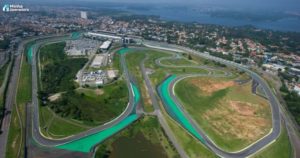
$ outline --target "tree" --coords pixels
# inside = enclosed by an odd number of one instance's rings
[[[98,89],[102,89],[104,87],[102,85],[98,85],[97,87]]]

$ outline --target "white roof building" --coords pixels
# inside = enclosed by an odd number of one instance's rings
[[[100,47],[100,49],[105,49],[106,50],[110,47],[111,43],[111,41],[105,41]]]
[[[91,36],[100,37],[112,39],[120,40],[123,38],[119,36],[106,34],[102,33],[97,33],[89,32],[85,35]]]
[[[283,73],[285,71],[285,67],[281,65],[275,64],[263,64],[262,66],[268,69],[275,70],[273,71],[278,71],[280,69]]]
[[[117,77],[117,71],[115,70],[108,70],[107,72],[108,78],[113,79],[111,78]]]
[[[96,55],[91,65],[91,67],[99,67],[103,65],[104,59],[105,57],[101,55]]]
[[[300,85],[295,85],[294,90],[294,91],[298,93],[299,97],[300,95]]]
[[[87,19],[87,12],[83,11],[80,12],[81,18],[86,19]]]

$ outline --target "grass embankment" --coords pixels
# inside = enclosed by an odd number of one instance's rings
[[[266,148],[264,149],[260,152],[253,156],[253,158],[292,158],[293,156],[293,152],[291,144],[290,144],[288,135],[286,129],[284,128],[281,133],[281,134],[277,140],[272,144]]]
[[[154,85],[155,86],[159,84],[160,82],[164,80],[164,79],[168,74],[167,72],[163,71],[161,67],[157,65],[156,66],[155,60],[162,57],[172,56],[170,55],[165,53],[155,52],[157,51],[153,51],[149,53],[148,54],[148,59],[149,60],[145,61],[145,67],[150,69],[153,70],[153,73],[149,75],[149,76],[151,80]]]
[[[62,138],[81,132],[91,128],[91,127],[85,125],[84,126],[82,122],[77,122],[74,120],[63,118],[59,116],[56,115],[52,110],[47,107],[40,107],[40,123],[42,134],[48,137],[55,138]]]
[[[192,136],[180,125],[173,120],[168,116],[167,115],[165,111],[164,114],[168,124],[170,127],[172,131],[176,131],[177,132],[173,132],[177,140],[186,152],[189,157],[192,158],[213,158],[218,157],[208,149],[200,142]]]
[[[146,59],[146,55],[142,50],[138,50],[136,51],[130,52],[130,53],[126,55],[126,60],[127,66],[131,74],[134,75],[134,76],[137,81],[138,86],[141,90],[142,97],[143,101],[144,110],[147,112],[153,112],[154,109],[151,102],[150,97],[146,88],[145,82],[142,76],[140,68],[140,64],[145,57]]]
[[[203,77],[203,78],[190,78],[180,81],[175,88],[175,93],[183,104],[185,108],[192,116],[201,127],[218,146],[227,151],[237,151],[249,145],[269,132],[271,127],[271,111],[267,101],[251,93],[251,83],[243,85],[239,85],[227,79],[219,79]]]
[[[98,150],[96,152],[96,158],[110,157],[117,158],[127,157],[134,158],[138,158],[142,157],[146,158],[161,157],[171,157],[175,158],[179,157],[179,156],[174,148],[170,143],[164,134],[157,119],[153,117],[144,117],[135,123],[125,130],[119,133],[98,146]]]
[[[22,59],[21,70],[19,78],[17,93],[16,98],[16,102],[17,106],[14,106],[12,114],[10,127],[9,132],[6,155],[8,157],[6,158],[24,157],[24,142],[25,136],[22,134],[24,134],[25,126],[24,128],[26,115],[25,112],[26,104],[31,101],[31,65],[27,62],[25,54]],[[17,110],[18,110],[22,123],[22,128],[20,125],[20,121],[17,114]],[[29,49],[26,49],[26,53],[27,51]]]
[[[40,52],[41,84],[40,98],[51,98],[51,100],[47,101],[46,106],[41,106],[40,114],[41,114],[40,120],[43,134],[50,137],[57,138],[65,137],[88,129],[94,126],[104,123],[113,119],[122,113],[125,108],[126,108],[128,100],[128,89],[123,79],[120,79],[111,84],[102,87],[98,89],[86,88],[78,88],[78,85],[74,81],[76,74],[83,66],[86,63],[87,59],[83,58],[72,58],[67,56],[64,52],[65,42],[60,42],[42,47]],[[116,56],[114,60],[115,62],[113,66],[115,68],[120,66],[118,62],[119,57]],[[112,94],[118,94],[116,95],[110,95]]]

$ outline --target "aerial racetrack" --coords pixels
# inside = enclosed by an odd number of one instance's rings
[[[93,148],[93,147],[121,130],[139,118],[141,115],[136,113],[136,109],[138,108],[140,97],[139,91],[132,80],[130,79],[128,71],[126,67],[124,55],[121,51],[120,54],[120,61],[128,90],[129,98],[128,104],[125,110],[122,114],[110,121],[104,124],[80,133],[65,138],[55,139],[50,139],[44,136],[41,131],[40,123],[39,102],[37,94],[38,89],[37,58],[37,53],[41,46],[49,43],[53,43],[68,40],[70,37],[63,36],[61,37],[51,37],[44,39],[39,40],[33,43],[30,47],[27,53],[28,58],[31,63],[32,67],[32,97],[33,101],[31,106],[28,109],[28,116],[32,116],[32,125],[30,120],[29,123],[32,128],[32,138],[40,145],[47,147],[55,147],[61,149],[72,150],[70,151],[90,152]]]
[[[166,57],[160,54],[154,61],[156,65],[147,65],[147,68],[157,69],[159,73],[163,71],[168,72],[164,74],[168,76],[161,84],[162,79],[162,75],[152,74],[150,75],[158,77],[152,81],[156,84],[161,83],[157,89],[158,92],[164,104],[164,107],[170,116],[178,123],[185,128],[188,132],[205,145],[205,146],[216,154],[223,157],[246,157],[252,155],[277,139],[280,133],[280,122],[278,105],[277,101],[264,81],[257,76],[257,75],[241,65],[229,63],[229,62],[217,59],[218,64],[225,64],[239,69],[244,73],[249,74],[243,76],[250,76],[255,84],[257,82],[263,87],[267,97],[270,101],[268,102],[258,96],[254,96],[251,91],[251,86],[249,86],[249,79],[238,79],[234,78],[232,73],[222,70],[222,68],[217,70],[211,67],[204,65],[197,66],[189,65],[184,65],[187,61],[178,59],[182,58],[176,54],[171,57]],[[233,100],[234,105],[239,104],[243,107],[246,105],[246,109],[253,104],[256,108],[261,106],[264,112],[255,119],[262,120],[263,123],[258,127],[264,131],[257,135],[255,139],[249,141],[239,148],[233,149],[224,149],[214,142],[201,127],[180,103],[174,93],[174,86],[177,82],[186,78],[196,78],[199,77],[228,78],[236,79],[238,89],[247,89],[247,95],[252,97],[259,100],[259,103],[247,103],[245,104],[243,100]],[[168,47],[154,46],[155,49],[160,49],[164,52],[169,51],[170,55],[170,51],[174,51],[174,49],[170,50]],[[156,67],[168,67],[168,69],[176,68],[177,71],[162,69]],[[251,114],[259,112],[259,108],[258,109],[250,110]],[[195,69],[202,69],[207,70],[200,73],[195,71]],[[168,58],[172,60],[178,60],[176,61],[166,61]],[[183,65],[179,65],[178,63],[183,63]],[[150,53],[147,57],[151,57]],[[149,52],[145,49],[144,52]],[[241,109],[236,111],[241,112]],[[245,116],[245,113],[240,114]],[[179,50],[174,52],[181,52]],[[233,87],[234,90],[237,87]],[[243,81],[248,80],[248,82]],[[251,127],[252,129],[256,127]],[[189,68],[194,70],[187,69]],[[176,74],[178,75],[171,75]]]
[[[248,145],[242,145],[238,143],[237,147],[243,146],[242,147],[233,149],[228,146],[234,145],[235,140],[231,144],[227,145],[222,144],[222,147],[219,147],[220,143],[227,140],[225,138],[217,143],[216,134],[211,131],[212,121],[208,121],[212,115],[216,119],[220,120],[215,126],[224,126],[227,120],[225,116],[230,115],[230,113],[218,113],[217,109],[223,108],[221,106],[220,106],[211,111],[206,113],[201,113],[201,109],[213,106],[212,100],[226,92],[226,83],[224,82],[220,84],[221,88],[210,98],[208,96],[209,91],[203,92],[205,85],[209,90],[213,89],[214,85],[208,83],[213,81],[215,77],[218,79],[232,76],[232,73],[224,71],[223,74],[212,72],[213,69],[206,66],[175,65],[169,64],[163,64],[163,59],[157,59],[156,61],[157,65],[164,67],[175,67],[179,68],[190,67],[206,69],[211,72],[207,74],[197,74],[171,75],[164,80],[159,86],[157,90],[164,104],[165,109],[170,116],[182,126],[192,135],[210,149],[216,154],[222,157],[246,157],[253,154],[276,139],[280,133],[279,108],[277,101],[264,81],[258,76],[256,74],[241,66],[237,68],[248,73],[254,81],[262,85],[270,102],[269,106],[263,99],[256,97],[251,99],[252,95],[244,96],[243,98],[249,101],[250,100],[257,99],[262,101],[255,106],[263,106],[265,110],[261,117],[256,119],[263,121],[260,127],[254,127],[249,129],[248,133],[255,132],[250,129],[260,128],[265,131],[254,140],[246,143]],[[197,82],[201,88],[194,88],[198,86],[187,82],[190,80]],[[202,88],[202,95],[206,96],[206,97],[200,96],[196,91]],[[174,60],[179,58],[177,55],[169,58]],[[230,64],[220,60],[217,61],[230,66]],[[204,105],[196,107],[199,102],[203,102]],[[204,80],[198,78],[206,78],[206,83],[203,84]],[[220,133],[227,133],[218,128]],[[237,101],[234,97],[235,103],[241,103],[241,101]],[[189,106],[183,105],[181,103],[189,103]],[[249,110],[252,113],[258,112],[258,110],[253,111]],[[238,92],[235,92],[232,96],[236,96]],[[251,87],[247,88],[251,93]],[[181,83],[185,81],[185,86]],[[195,98],[199,100],[191,101]],[[234,90],[230,89],[232,94]],[[178,84],[178,88],[174,86]],[[248,119],[252,119],[250,115]],[[233,117],[230,121],[234,121]],[[237,130],[235,132],[243,132]],[[245,105],[250,104],[251,103],[243,104]],[[222,110],[226,112],[224,108]],[[246,121],[247,117],[244,118]],[[211,132],[208,134],[207,131]]]
[[[147,68],[157,71],[153,78],[152,82],[158,86],[157,91],[163,103],[163,107],[170,117],[174,120],[196,139],[210,150],[217,155],[224,157],[246,157],[255,153],[276,139],[280,133],[280,123],[278,103],[266,83],[256,74],[242,66],[204,55],[199,55],[194,52],[177,48],[171,48],[160,45],[156,45],[152,43],[146,43],[145,46],[150,48],[138,48],[130,48],[122,49],[118,52],[120,56],[120,60],[129,95],[129,102],[124,112],[119,116],[113,120],[105,124],[66,138],[56,139],[49,139],[44,137],[41,133],[40,128],[39,103],[37,93],[38,86],[37,77],[37,52],[41,45],[48,43],[66,40],[66,37],[54,37],[36,41],[30,48],[28,54],[32,64],[32,105],[28,107],[28,116],[31,116],[32,138],[40,145],[48,147],[54,147],[74,151],[89,152],[98,144],[126,127],[139,118],[142,114],[139,109],[139,105],[141,100],[140,88],[136,81],[129,71],[126,64],[126,54],[131,53],[131,49],[139,49],[139,52],[145,53],[148,60],[144,61]],[[260,139],[247,144],[244,148],[239,151],[228,151],[218,146],[210,136],[206,129],[202,129],[201,125],[187,107],[186,105],[182,105],[183,99],[176,95],[176,84],[179,86],[188,79],[193,78],[211,77],[212,78],[234,78],[234,73],[221,68],[217,69],[211,66],[203,65],[199,65],[178,54],[188,52],[194,56],[205,58],[233,67],[237,68],[246,73],[254,80],[262,86],[270,103],[270,106],[272,130]],[[156,53],[157,57],[155,57],[150,53],[156,50],[161,53]]]

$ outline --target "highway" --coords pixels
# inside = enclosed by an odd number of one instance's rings
[[[178,77],[172,81],[168,90],[172,98],[181,109],[196,129],[205,140],[206,144],[205,145],[209,148],[216,154],[221,157],[236,158],[246,157],[250,156],[254,154],[277,139],[280,134],[281,128],[280,116],[279,103],[276,97],[275,97],[265,81],[258,75],[250,70],[246,67],[242,65],[211,56],[207,54],[202,53],[192,50],[181,47],[176,48],[181,51],[175,51],[180,52],[184,51],[200,57],[219,62],[228,66],[235,67],[248,73],[252,78],[254,80],[260,84],[264,90],[269,101],[272,112],[272,129],[269,134],[246,148],[240,151],[234,152],[227,152],[218,147],[205,133],[197,124],[188,113],[184,110],[182,105],[178,101],[173,92],[173,90],[175,83],[183,79],[188,77],[203,76],[222,77],[222,75],[218,75],[211,73],[206,74],[208,75],[202,74],[192,74],[182,75]],[[148,47],[152,48],[165,50],[171,48],[167,45],[165,49],[161,43],[159,46],[151,46],[151,44],[147,43]],[[160,59],[155,63],[163,67],[167,66],[170,67],[170,66],[162,64],[160,61],[165,59]],[[210,70],[207,66],[197,66],[194,68],[199,68],[203,69]],[[223,78],[224,77],[230,74],[224,74]],[[174,67],[183,67],[181,66],[171,66]],[[173,50],[175,46],[171,46]],[[179,57],[173,57],[174,59]],[[193,67],[192,65],[187,67]]]

